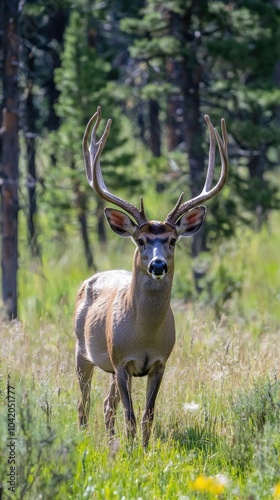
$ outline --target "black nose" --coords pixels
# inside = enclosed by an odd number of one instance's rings
[[[167,266],[165,261],[160,259],[155,259],[153,260],[152,260],[149,266],[149,273],[158,276],[160,276],[166,273],[167,271]]]

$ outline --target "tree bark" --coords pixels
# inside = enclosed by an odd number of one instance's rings
[[[161,139],[159,119],[159,106],[157,101],[153,99],[150,99],[149,104],[149,116],[150,138],[150,145],[153,156],[157,158],[161,156]]]
[[[265,154],[252,155],[248,163],[248,169],[250,178],[254,183],[254,187],[258,193],[264,195],[265,191],[262,188],[264,183],[263,178],[265,170]],[[260,231],[264,223],[268,222],[268,212],[265,207],[261,196],[259,200],[256,199],[255,206],[256,225],[255,226],[256,231]]]
[[[104,201],[98,195],[97,198],[97,227],[98,239],[99,243],[104,244],[108,243],[107,242],[107,236],[105,227],[104,206]]]
[[[36,223],[37,206],[36,187],[36,152],[35,129],[35,111],[33,95],[34,67],[34,55],[31,48],[27,48],[27,82],[26,87],[27,91],[26,104],[26,126],[25,137],[27,157],[28,189],[28,196],[29,202],[27,223],[28,225],[28,238],[31,251],[33,255],[39,255],[39,250],[37,242]]]
[[[84,247],[84,251],[88,268],[90,269],[95,267],[94,265],[92,252],[91,251],[89,239],[88,234],[87,218],[87,214],[85,210],[80,210],[79,215],[78,213],[78,218],[80,225],[81,234],[83,242]]]
[[[3,38],[4,60],[3,83],[4,103],[2,128],[3,132],[2,169],[3,175],[1,195],[2,221],[2,225],[1,229],[2,235],[2,294],[5,311],[10,319],[17,318],[17,279],[18,257],[18,182],[19,178],[18,165],[19,146],[18,135],[18,59],[19,55],[18,20],[18,0],[6,0],[4,7],[4,27]]]
[[[94,260],[93,255],[90,244],[88,232],[87,209],[88,200],[86,191],[80,187],[80,182],[76,180],[73,184],[73,189],[76,196],[76,204],[78,220],[79,221],[81,237],[83,242],[84,252],[88,268],[90,269],[95,268]]]
[[[182,112],[181,114],[182,106],[182,99],[180,100],[179,84],[178,69],[178,65],[176,61],[170,58],[167,60],[166,67],[167,77],[169,82],[178,87],[178,92],[173,92],[168,94],[167,99],[167,121],[166,125],[167,133],[167,148],[169,152],[173,151],[184,139],[182,133]],[[172,32],[172,24],[171,26],[171,34]],[[177,119],[181,116],[181,120]]]

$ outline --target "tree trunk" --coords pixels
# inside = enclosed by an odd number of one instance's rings
[[[181,128],[187,154],[189,166],[190,189],[192,197],[196,196],[202,190],[204,183],[204,162],[205,158],[203,148],[203,139],[200,108],[200,94],[201,68],[197,60],[196,53],[196,44],[193,31],[190,26],[191,16],[190,12],[185,17],[171,11],[170,16],[170,29],[171,35],[182,41],[182,46],[187,46],[192,49],[187,54],[180,57],[176,62],[172,64],[171,79],[171,83],[181,90],[177,97],[181,96],[179,113],[182,118]],[[200,252],[206,250],[205,228],[202,225],[202,229],[192,237],[192,256],[197,257]],[[197,291],[202,291],[199,283],[200,273],[194,270],[194,278]]]
[[[153,156],[157,158],[161,156],[161,137],[159,119],[159,106],[157,101],[153,99],[150,99],[149,104],[149,116],[150,138],[150,145]]]
[[[168,94],[167,99],[167,141],[167,148],[169,152],[173,151],[179,144],[183,142],[182,127],[182,122],[181,124],[182,116],[181,110],[182,108],[182,103],[180,99],[179,91],[178,89],[178,93],[174,92]],[[178,65],[176,61],[172,59],[168,59],[166,66],[167,77],[169,81],[175,86],[179,86],[177,69]],[[177,118],[180,116],[181,120]]]
[[[255,202],[255,210],[256,219],[256,223],[255,227],[256,231],[260,231],[264,223],[268,222],[268,213],[263,202],[264,201],[262,198],[264,195],[263,187],[264,183],[263,178],[265,169],[264,164],[265,154],[259,154],[257,155],[252,155],[248,163],[248,169],[251,181],[254,188],[259,195]]]
[[[94,265],[92,252],[91,251],[89,239],[88,234],[87,218],[87,214],[86,211],[81,209],[78,214],[78,218],[80,225],[81,234],[83,242],[84,247],[84,251],[88,268],[90,269],[95,267]]]
[[[95,267],[93,256],[91,249],[88,232],[87,211],[87,201],[88,203],[87,193],[81,187],[79,181],[75,180],[73,183],[73,189],[76,196],[76,202],[77,212],[81,235],[83,243],[84,251],[85,256],[88,268],[91,269]],[[73,163],[72,164],[72,168],[74,168]]]
[[[97,230],[99,243],[104,244],[106,244],[107,240],[107,236],[105,226],[104,207],[104,203],[103,199],[98,196],[97,197]]]
[[[17,21],[18,23],[18,0],[6,0],[4,8],[4,29],[3,38],[4,60],[3,85],[4,100],[3,121],[2,129],[3,131],[3,140],[2,163],[3,177],[1,194],[2,222],[2,294],[4,307],[8,317],[12,319],[17,317],[17,279],[18,257],[18,183],[19,176],[18,167],[19,144],[18,137],[18,63],[19,43]]]
[[[136,115],[137,123],[140,134],[140,139],[142,142],[142,143],[146,145],[147,141],[146,142],[145,131],[146,133],[145,122],[143,112],[143,103],[141,100],[139,104],[137,107],[136,111]]]
[[[37,243],[36,224],[37,203],[36,194],[36,152],[35,129],[35,110],[33,96],[34,66],[34,56],[32,50],[28,46],[27,53],[27,79],[26,88],[27,92],[26,103],[26,128],[25,137],[27,156],[28,187],[28,197],[29,201],[28,214],[28,218],[27,222],[28,226],[28,238],[31,251],[33,255],[39,255],[39,248]]]
[[[42,28],[41,36],[43,35],[49,41],[47,45],[46,50],[49,56],[50,65],[49,69],[50,73],[50,77],[46,83],[46,95],[49,107],[47,121],[48,129],[52,131],[58,129],[60,124],[60,119],[55,108],[59,95],[54,79],[54,75],[56,68],[60,66],[60,52],[57,48],[56,44],[63,45],[63,39],[69,15],[69,9],[63,7],[63,2],[53,2],[53,5],[50,4],[50,10],[52,6],[54,10],[53,15],[49,15],[47,23]],[[55,45],[49,42],[51,41],[56,41]]]

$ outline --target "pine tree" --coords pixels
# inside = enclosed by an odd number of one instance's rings
[[[219,2],[210,3],[209,8],[213,19],[212,36],[208,38],[206,46],[212,64],[210,97],[212,107],[217,109],[222,108],[230,124],[230,131],[235,141],[238,158],[239,170],[235,174],[235,185],[236,209],[243,207],[243,211],[253,215],[251,220],[258,229],[272,208],[280,208],[276,187],[266,177],[266,172],[278,165],[279,157],[279,140],[277,131],[279,127],[279,107],[280,89],[275,74],[280,58],[280,9],[276,2],[263,0],[227,3]],[[216,75],[220,75],[219,82]],[[246,174],[244,183],[244,169]]]
[[[170,151],[182,144],[187,155],[191,195],[195,195],[200,188],[203,181],[205,157],[204,150],[204,130],[202,126],[202,117],[204,113],[210,114],[213,123],[218,124],[221,116],[225,116],[235,147],[230,144],[230,155],[233,165],[239,164],[239,169],[232,168],[229,181],[232,193],[229,198],[225,192],[217,200],[213,200],[212,223],[206,227],[208,234],[215,226],[218,233],[228,235],[234,233],[235,225],[230,215],[237,215],[240,220],[259,225],[271,208],[279,208],[276,188],[266,177],[266,172],[278,164],[279,90],[279,82],[275,76],[280,57],[279,26],[280,9],[276,2],[261,0],[242,2],[238,1],[228,2],[221,1],[183,2],[176,0],[163,5],[159,0],[148,0],[141,12],[141,19],[126,18],[122,25],[125,32],[136,33],[133,45],[130,50],[134,66],[146,68],[146,83],[142,86],[140,99],[152,95],[160,103],[164,118],[161,128],[167,135],[165,143]],[[193,256],[206,247],[206,242],[201,232],[193,244]],[[228,212],[228,220],[223,216]]]
[[[109,54],[108,58],[99,52],[102,41],[95,27],[96,20],[91,13],[72,11],[65,35],[64,51],[61,57],[61,67],[57,69],[55,78],[57,87],[60,93],[57,108],[57,112],[61,119],[61,126],[55,139],[56,143],[58,163],[57,167],[59,175],[64,174],[66,179],[71,177],[71,184],[87,260],[89,266],[93,264],[87,227],[87,218],[89,199],[93,199],[93,194],[86,184],[81,149],[81,141],[86,123],[99,105],[105,110],[107,117],[113,119],[112,129],[102,157],[103,168],[106,178],[110,177],[110,186],[113,190],[116,186],[133,184],[134,180],[129,179],[129,173],[117,169],[120,164],[124,166],[131,160],[132,156],[120,151],[120,147],[125,143],[125,139],[121,137],[121,129],[120,110],[116,105],[114,97],[111,90],[110,81],[115,78]],[[97,197],[96,202],[96,213],[98,220],[97,228],[100,241],[104,242],[106,237],[103,213],[103,201]],[[114,148],[114,158],[110,153]],[[62,164],[67,165],[65,170]]]

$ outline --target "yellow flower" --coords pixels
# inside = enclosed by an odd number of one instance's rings
[[[218,480],[218,478],[212,477],[208,477],[201,475],[200,474],[190,485],[191,489],[195,491],[197,491],[211,494],[216,496],[220,495],[224,492],[225,488],[225,484],[221,484],[223,483]]]
[[[278,499],[276,498],[280,498],[280,481],[279,481],[274,488],[273,493],[273,498]]]

